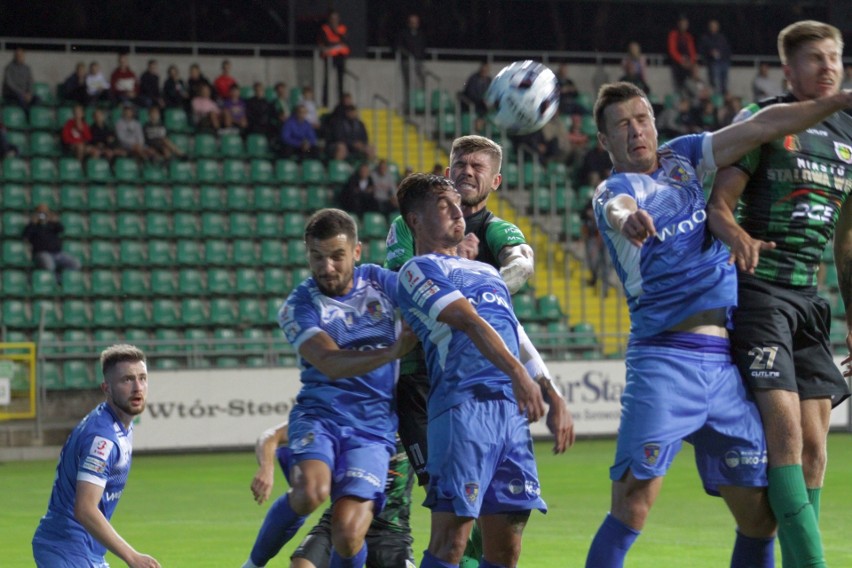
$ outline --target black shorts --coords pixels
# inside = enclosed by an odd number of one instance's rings
[[[368,552],[366,568],[412,568],[416,566],[414,562],[412,548],[412,537],[408,534],[376,528],[375,523],[370,528],[366,537]],[[331,510],[329,507],[323,514],[318,524],[311,529],[305,538],[291,555],[291,560],[295,558],[302,558],[309,561],[318,568],[328,568],[332,549],[331,532]]]
[[[425,373],[415,373],[411,374],[400,375],[397,387],[397,410],[399,421],[398,431],[410,463],[417,476],[419,485],[425,485],[429,478],[426,468],[428,454],[427,439],[427,403],[429,391],[429,379]]]
[[[831,317],[829,304],[815,293],[793,290],[739,273],[738,306],[734,313],[731,338],[735,359],[742,375],[754,390],[785,390],[798,393],[801,399],[830,397],[834,407],[851,395],[849,385],[834,362],[829,340]]]

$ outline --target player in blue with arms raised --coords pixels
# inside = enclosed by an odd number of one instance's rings
[[[696,461],[706,492],[723,496],[737,523],[737,536],[731,560],[731,567],[774,567],[773,547],[775,524],[766,493],[766,447],[758,413],[732,361],[728,333],[731,313],[737,302],[735,269],[724,246],[708,233],[702,179],[704,173],[731,164],[755,147],[788,133],[797,132],[852,103],[852,92],[807,102],[771,106],[745,121],[714,132],[679,137],[658,149],[652,106],[643,91],[628,82],[602,86],[594,110],[599,139],[611,156],[615,173],[597,189],[593,203],[597,221],[625,290],[631,317],[631,334],[626,357],[627,374],[615,461],[609,473],[613,483],[611,510],[595,536],[587,557],[587,568],[619,568],[642,528],[662,485],[663,477],[685,439],[695,446]]]
[[[138,552],[119,535],[111,525],[110,521],[126,484],[131,464],[133,419],[145,410],[148,387],[148,380],[145,353],[132,345],[114,345],[102,351],[100,359],[104,379],[101,388],[107,398],[84,418],[71,433],[61,452],[47,512],[38,525],[32,543],[36,565],[40,568],[108,568],[104,557],[107,549],[133,568],[159,568],[160,564],[152,557]]]
[[[396,360],[416,344],[416,337],[395,318],[396,273],[371,265],[355,266],[361,251],[355,221],[344,210],[326,209],[316,212],[307,222],[304,234],[312,276],[295,289],[279,312],[279,325],[299,355],[303,385],[289,419],[291,489],[270,507],[245,568],[264,566],[298,530],[309,515],[332,496],[332,553],[330,567],[363,567],[367,556],[365,537],[375,511],[381,510],[389,459],[394,452],[397,426],[393,397],[398,368]]]

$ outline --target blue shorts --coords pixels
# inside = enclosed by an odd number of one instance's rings
[[[81,554],[66,548],[57,548],[43,542],[32,542],[35,565],[39,568],[109,568],[109,564],[105,561],[104,557],[92,557],[86,554]]]
[[[331,498],[334,503],[339,497],[349,496],[375,501],[375,512],[382,511],[385,499],[384,491],[390,457],[395,451],[395,447],[384,439],[348,426],[341,426],[330,420],[303,412],[296,408],[291,413],[288,429],[289,447],[292,453],[289,459],[290,467],[304,460],[320,460],[327,464],[332,474]]]
[[[684,440],[694,445],[696,464],[706,492],[718,496],[718,488],[723,485],[755,487],[767,486],[766,470],[767,458],[765,439],[757,407],[750,398],[730,355],[658,346],[628,348],[626,387],[621,399],[621,416],[615,462],[609,473],[613,481],[621,480],[629,467],[636,479],[648,479],[665,475]]]
[[[424,505],[434,512],[451,512],[460,517],[477,517],[485,515],[537,510],[546,512],[546,505],[542,499],[529,426],[527,418],[521,414],[515,402],[503,399],[481,401],[473,399],[462,403],[430,419],[428,425],[428,442],[429,452],[426,468],[429,478]]]

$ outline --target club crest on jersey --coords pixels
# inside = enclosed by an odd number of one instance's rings
[[[308,447],[310,445],[314,442],[315,436],[313,432],[309,432],[294,444],[292,449],[296,450]]]
[[[784,138],[784,148],[789,152],[797,152],[800,150],[800,146],[798,138],[796,135],[789,135]]]
[[[685,183],[690,181],[690,176],[687,170],[680,165],[676,165],[668,174],[668,177],[673,181],[679,183]]]
[[[834,144],[835,152],[839,159],[845,163],[849,164],[852,163],[852,146],[835,141]]]
[[[470,503],[474,503],[477,499],[479,491],[479,485],[476,483],[466,483],[464,487],[464,493],[466,498]]]
[[[660,444],[646,444],[643,446],[644,460],[648,465],[655,465],[659,459],[660,453]]]
[[[376,300],[370,302],[366,307],[367,314],[375,321],[382,319],[383,311],[382,306],[380,302]]]

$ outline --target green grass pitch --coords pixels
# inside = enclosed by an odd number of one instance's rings
[[[135,547],[156,557],[166,567],[239,567],[247,556],[268,505],[257,506],[252,500],[249,485],[255,470],[253,453],[215,454],[136,456],[127,488],[113,519],[114,526]],[[552,456],[546,443],[536,444],[544,496],[550,508],[548,515],[534,514],[527,527],[520,565],[524,568],[582,567],[589,544],[609,505],[608,469],[615,448],[613,440],[583,440],[564,456]],[[667,478],[643,534],[632,549],[627,562],[629,568],[678,566],[717,568],[727,566],[734,535],[732,521],[722,500],[704,495],[687,444]],[[0,507],[0,565],[9,568],[33,566],[30,542],[35,526],[46,508],[56,463],[40,462],[0,464],[3,498]],[[830,437],[828,474],[822,501],[821,524],[828,563],[833,567],[852,567],[851,513],[852,491],[852,434],[835,434]],[[419,505],[423,493],[417,488],[412,516],[417,559],[428,542],[429,513]],[[311,525],[314,517],[268,566],[287,567],[289,554]],[[286,484],[280,475],[273,495],[280,495]],[[109,554],[107,559],[114,568],[124,563]]]

